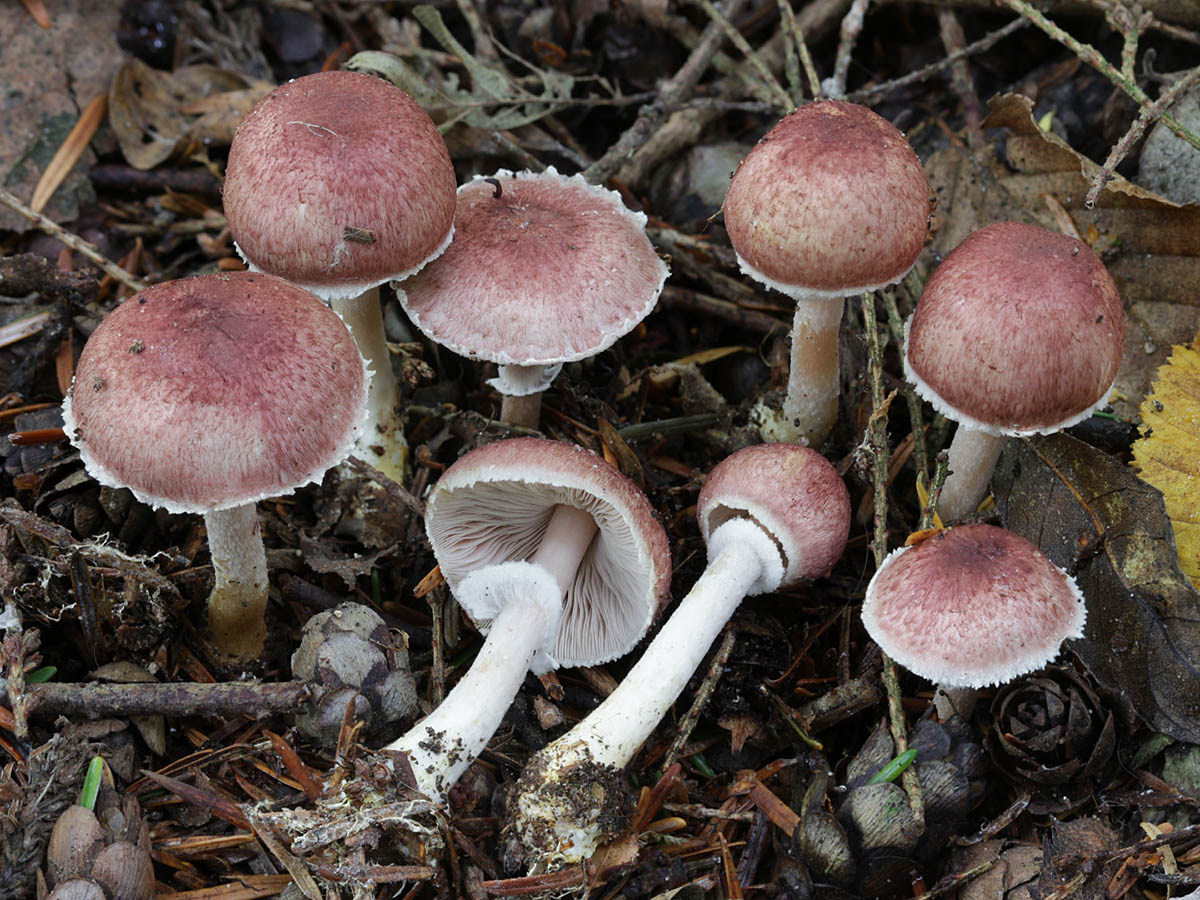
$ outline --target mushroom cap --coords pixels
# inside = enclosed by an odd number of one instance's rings
[[[749,446],[732,454],[712,469],[696,501],[699,524],[706,543],[718,526],[733,518],[749,517],[762,527],[777,544],[785,563],[782,586],[825,574],[842,555],[849,531],[851,512],[848,490],[832,465],[816,451],[797,444],[773,443]]]
[[[573,584],[566,593],[557,638],[548,655],[560,665],[593,665],[615,658],[633,648],[668,595],[671,569],[667,537],[641,490],[609,464],[584,448],[539,438],[518,438],[495,442],[465,454],[442,474],[432,491],[426,510],[426,529],[438,562],[453,592],[466,576],[486,566],[529,559],[537,549],[556,504],[566,504],[592,513],[599,529],[581,562]]]
[[[925,241],[930,209],[928,185],[919,159],[903,134],[885,119],[865,107],[844,101],[821,100],[803,105],[787,115],[749,152],[734,174],[724,203],[724,222],[743,273],[798,300],[835,298],[873,290],[900,280],[916,262]]]
[[[1082,594],[1071,577],[1048,560],[1032,543],[1010,531],[983,523],[952,527],[917,544],[896,549],[885,560],[869,583],[862,608],[862,621],[870,635],[886,653],[909,670],[934,682],[950,686],[974,688],[1003,683],[1042,666],[1057,656],[1062,640],[1082,637],[1086,612]]]
[[[965,426],[1010,436],[1055,432],[1081,421],[1106,401],[1122,359],[1126,321],[1114,281],[1098,257],[1080,240],[1019,222],[994,223],[971,234],[947,256],[931,276],[906,327],[904,368],[919,394],[943,414]]]
[[[80,357],[71,391],[63,405],[64,427],[89,472],[101,484],[130,488],[141,501],[174,512],[208,513],[288,492],[315,480],[346,457],[364,421],[369,374],[352,338],[338,316],[309,292],[271,275],[240,272],[197,276],[155,285],[127,300],[107,316],[90,337]]]
[[[453,233],[455,175],[445,143],[428,115],[407,93],[376,76],[348,71],[331,71],[304,76],[277,87],[251,110],[236,131],[230,150],[223,193],[225,214],[240,253],[253,268],[284,277],[328,301],[356,296],[370,288],[415,271],[445,249]]]
[[[580,176],[563,176],[550,167],[543,173],[500,171],[491,179],[478,177],[458,188],[455,241],[437,261],[396,287],[399,299],[415,325],[433,340],[464,356],[509,365],[546,365],[588,358],[612,345],[653,310],[669,271],[644,234],[646,215],[628,210],[616,193],[588,183]]]

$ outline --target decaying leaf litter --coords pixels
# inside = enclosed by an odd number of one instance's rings
[[[7,449],[0,577],[21,618],[5,617],[4,797],[2,896],[35,896],[50,823],[77,798],[89,756],[103,754],[116,785],[142,804],[160,895],[261,897],[371,875],[384,895],[479,896],[594,891],[594,896],[997,896],[1187,896],[1199,881],[1195,798],[1200,792],[1200,611],[1182,547],[1195,504],[1188,480],[1155,481],[1146,466],[1188,457],[1193,387],[1183,375],[1196,331],[1197,208],[1162,175],[1189,164],[1176,155],[1137,185],[1144,132],[1160,145],[1186,104],[1167,107],[1194,84],[1198,19],[1190,4],[1097,2],[1043,16],[1019,0],[995,7],[845,2],[539,8],[316,3],[271,7],[133,4],[103,12],[29,2],[5,8],[4,78],[16,103],[4,150],[4,421],[25,439]],[[89,480],[66,445],[50,441],[78,351],[108,309],[144,283],[239,266],[221,213],[219,183],[228,142],[242,115],[277,81],[348,62],[400,83],[438,122],[460,175],[551,165],[615,187],[651,217],[649,233],[674,272],[653,316],[611,350],[569,369],[545,400],[544,433],[598,450],[647,492],[671,539],[678,599],[704,567],[693,507],[703,476],[734,449],[759,440],[747,417],[752,400],[784,383],[789,304],[739,275],[716,212],[729,171],[781,114],[832,78],[907,132],[937,196],[930,243],[914,276],[845,320],[840,420],[824,453],[845,476],[857,511],[848,552],[825,580],[746,603],[629,773],[637,804],[629,831],[584,867],[528,877],[512,866],[502,826],[505,794],[526,758],[611,691],[631,661],[527,682],[489,748],[441,813],[398,806],[372,820],[311,819],[323,782],[363,802],[389,787],[355,741],[378,748],[403,725],[332,723],[329,741],[291,731],[292,716],[254,713],[295,704],[298,685],[243,686],[220,698],[196,627],[212,574],[199,521],[163,515]],[[1010,442],[993,481],[996,516],[1078,577],[1089,599],[1088,633],[1051,670],[988,695],[970,729],[924,721],[930,685],[889,667],[860,629],[855,608],[877,560],[928,520],[949,425],[908,396],[899,364],[900,328],[928,272],[969,231],[1008,218],[1075,233],[1100,253],[1119,284],[1130,327],[1112,411],[1061,436]],[[457,358],[409,332],[394,304],[388,322],[395,366],[406,388],[414,473],[407,483],[374,485],[359,469],[333,473],[322,486],[260,505],[273,587],[271,655],[257,677],[286,684],[304,621],[348,598],[374,605],[391,628],[387,653],[407,650],[422,705],[440,698],[480,644],[433,569],[419,513],[426,489],[463,450],[505,436],[484,366]],[[363,850],[422,821],[437,856]],[[892,782],[866,782],[910,745],[918,759]],[[313,837],[289,848],[275,826],[289,809]],[[311,848],[353,837],[333,870]],[[75,687],[93,673],[135,684]],[[102,718],[52,717],[82,704]]]

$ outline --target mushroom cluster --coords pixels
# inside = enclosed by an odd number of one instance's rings
[[[328,302],[348,326],[372,372],[369,417],[354,453],[390,477],[403,482],[408,449],[397,413],[399,391],[385,340],[378,289],[384,283],[411,275],[446,250],[453,235],[455,176],[445,144],[427,113],[404,91],[373,75],[344,71],[311,74],[279,86],[253,108],[240,125],[231,145],[223,192],[225,214],[238,250],[251,268],[288,279]]]
[[[440,801],[491,738],[528,672],[543,673],[563,665],[598,665],[628,652],[642,636],[669,591],[670,561],[666,535],[641,491],[614,468],[584,448],[538,438],[518,438],[489,444],[460,458],[439,479],[427,505],[426,528],[442,572],[461,606],[489,635],[470,670],[431,714],[386,748],[406,753],[419,791]]]
[[[512,826],[531,871],[542,871],[588,858],[603,841],[615,838],[628,819],[620,773],[660,721],[744,597],[764,593],[824,574],[840,557],[849,531],[850,509],[848,491],[833,467],[816,452],[797,445],[765,444],[738,451],[713,469],[699,497],[697,513],[710,560],[702,575],[614,692],[579,724],[538,753],[525,768],[511,803]]]
[[[208,636],[221,662],[244,667],[263,653],[268,577],[255,503],[314,481],[352,452],[401,481],[407,454],[377,291],[390,281],[415,328],[456,353],[497,364],[504,422],[537,428],[542,395],[563,366],[609,348],[653,310],[669,272],[645,234],[646,215],[629,211],[618,194],[574,176],[502,170],[458,187],[446,146],[428,115],[403,91],[372,75],[327,71],[279,86],[246,116],[231,147],[224,196],[229,227],[251,272],[203,276],[157,285],[124,302],[91,334],[63,408],[64,425],[92,477],[169,511],[205,515],[215,579],[207,610]],[[838,335],[846,296],[874,291],[903,279],[923,250],[930,208],[928,184],[914,150],[892,123],[854,103],[819,99],[780,120],[737,168],[724,203],[725,225],[743,273],[796,299],[788,393],[781,418],[764,422],[763,443],[733,452],[704,478],[695,509],[709,563],[612,693],[595,710],[531,757],[509,797],[509,834],[533,874],[584,860],[626,828],[630,809],[623,770],[662,721],[743,599],[805,584],[828,574],[845,550],[851,519],[850,494],[839,472],[814,447],[829,438],[838,414]],[[528,674],[604,663],[634,650],[669,601],[672,551],[656,510],[633,481],[585,447],[545,438],[515,438],[474,446],[445,469],[425,497],[425,531],[444,582],[485,639],[474,661],[441,703],[382,750],[390,761],[351,790],[326,794],[324,813],[358,790],[372,795],[342,837],[379,842],[371,813],[391,803],[402,781],[425,796],[411,801],[422,815],[438,806],[493,737]],[[1104,266],[1082,241],[1013,222],[973,233],[938,266],[905,330],[904,371],[924,399],[959,422],[940,511],[951,520],[973,512],[982,498],[1003,437],[1056,430],[1078,421],[1105,401],[1120,362],[1125,330],[1120,298]],[[967,807],[978,749],[962,730],[975,690],[1038,668],[1083,631],[1085,601],[1072,579],[1023,538],[992,525],[964,523],[887,555],[866,589],[861,622],[886,655],[939,685],[923,769],[931,808],[955,823]],[[343,607],[315,617],[292,663],[298,676],[326,675],[314,717],[299,722],[300,733],[328,746],[353,716],[401,719],[416,701],[405,650],[371,612]],[[804,801],[807,822],[841,838],[820,859],[832,881],[847,887],[867,883],[850,849],[906,859],[919,853],[918,815],[873,844],[863,823],[868,812],[905,803],[899,786],[867,783],[896,748],[881,730],[852,762],[846,800],[828,814],[825,776],[813,779]],[[311,817],[292,852],[317,845]]]

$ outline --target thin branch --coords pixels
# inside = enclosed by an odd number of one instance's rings
[[[822,96],[821,83],[811,55],[809,51],[803,29],[793,12],[789,0],[779,0],[783,15],[785,34],[785,39],[789,35],[797,51],[808,82],[811,96],[815,98]]]
[[[148,285],[108,259],[92,244],[65,229],[46,216],[35,211],[6,189],[0,188],[0,201],[32,222],[42,231],[79,253],[99,267],[103,271],[133,291],[138,292],[145,290]]]
[[[870,0],[853,0],[853,1],[841,24],[839,43],[836,54],[834,71],[824,91],[830,96],[839,99],[844,98],[849,66],[853,49],[862,30],[866,13]]]
[[[705,29],[699,42],[675,75],[660,84],[656,100],[640,109],[638,119],[609,148],[605,154],[581,173],[586,180],[594,184],[602,183],[612,176],[633,153],[649,140],[669,114],[670,107],[683,103],[697,84],[724,40],[724,32],[717,22],[712,21]],[[735,15],[745,0],[726,0],[726,15]]]
[[[780,103],[783,110],[793,109],[794,103],[775,76],[732,23],[729,18],[708,0],[693,0],[723,31],[726,37],[743,55],[759,76],[768,93]]]
[[[1024,0],[1003,0],[1008,6],[1040,29],[1053,39],[1067,47],[1081,60],[1094,68],[1116,85],[1141,106],[1152,105],[1150,99],[1134,79],[1130,78],[1109,63],[1107,59],[1093,47],[1076,39]],[[1174,133],[1200,151],[1200,138],[1185,127],[1172,116],[1162,112],[1160,119]]]
[[[950,67],[958,61],[987,50],[1000,41],[1026,26],[1028,22],[1022,18],[1017,18],[993,32],[934,63],[896,79],[877,85],[852,92],[846,96],[847,100],[867,105],[895,90],[927,79]]]
[[[1190,71],[1162,93],[1154,103],[1148,106],[1142,106],[1137,117],[1123,136],[1112,148],[1104,163],[1093,179],[1092,184],[1085,199],[1085,208],[1093,208],[1105,186],[1112,177],[1117,167],[1151,124],[1162,117],[1163,112],[1200,81],[1200,65]]]
[[[733,628],[727,626],[721,642],[690,708],[682,720],[662,763],[665,770],[675,763],[696,724],[703,709],[707,704],[720,679],[731,651],[734,645],[736,636]]]

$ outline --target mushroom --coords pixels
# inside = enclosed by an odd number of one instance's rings
[[[552,166],[542,173],[501,171],[488,178],[478,177],[459,188],[455,215],[457,234],[444,256],[396,288],[399,300],[415,325],[430,338],[462,356],[499,363],[499,376],[490,382],[504,396],[500,418],[508,423],[537,428],[541,394],[557,375],[564,362],[586,359],[611,346],[653,310],[669,272],[644,233],[646,215],[628,210],[616,193],[588,183],[580,176],[562,176]]]
[[[907,669],[939,685],[934,704],[943,721],[956,712],[967,719],[973,707],[976,689],[1005,682],[1041,667],[1056,657],[1063,640],[1082,637],[1086,613],[1083,597],[1073,579],[1044,556],[1035,545],[1006,529],[984,524],[967,524],[946,529],[916,544],[896,549],[885,559],[868,585],[861,613],[864,627],[882,650]]]
[[[867,293],[900,280],[916,262],[924,243],[929,213],[929,190],[920,161],[904,137],[890,122],[864,107],[843,101],[819,100],[788,113],[746,156],[732,178],[724,204],[724,224],[744,274],[796,300],[788,389],[780,422],[767,415],[762,428],[767,439],[800,440],[814,446],[826,439],[836,420],[839,388],[838,333],[846,296]]]
[[[254,503],[320,479],[325,470],[346,458],[365,418],[368,375],[362,358],[343,323],[313,295],[276,277],[251,273],[224,273],[160,283],[128,299],[105,318],[86,343],[63,408],[64,427],[90,475],[105,486],[128,487],[139,500],[172,513],[204,514],[216,582],[208,601],[210,643],[218,655],[237,665],[254,660],[263,650],[268,582],[265,553]]]
[[[467,453],[446,470],[435,485],[427,505],[426,528],[435,556],[456,599],[488,636],[470,670],[431,714],[385,749],[406,752],[419,790],[439,802],[489,741],[529,670],[538,675],[559,666],[598,665],[628,652],[643,635],[669,589],[670,561],[667,539],[643,494],[613,467],[583,448],[538,438],[519,438],[496,442]]]
[[[831,465],[814,451],[798,445],[764,444],[740,450],[713,468],[701,492],[696,508],[709,559],[706,569],[614,692],[572,729],[536,754],[523,771],[510,807],[510,822],[531,871],[536,873],[588,858],[601,843],[615,838],[628,821],[621,771],[649,736],[701,662],[716,637],[745,596],[770,592],[826,573],[841,555],[847,538],[851,514],[847,488]]]
[[[940,497],[939,513],[949,521],[974,512],[983,498],[1006,436],[1052,433],[1078,423],[1106,402],[1124,351],[1125,320],[1119,294],[1104,265],[1083,241],[1027,224],[1002,221],[972,233],[943,260],[929,280],[905,331],[904,370],[917,392],[939,412],[959,423],[949,450],[949,474]]]
[[[268,272],[298,284],[332,305],[351,331],[372,372],[369,419],[354,453],[391,478],[403,481],[408,449],[396,410],[400,392],[387,349],[377,286],[413,273],[444,251],[453,236],[455,174],[444,142],[429,116],[404,91],[373,75],[334,70],[305,76],[277,87],[251,110],[239,126],[230,148],[223,194],[225,216],[239,252],[253,270]]]

